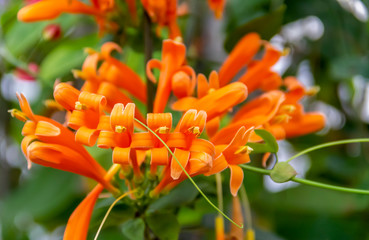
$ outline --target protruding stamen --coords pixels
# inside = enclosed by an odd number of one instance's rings
[[[288,104],[286,105],[282,105],[280,109],[282,112],[288,113],[292,113],[296,110],[296,106],[294,105]]]
[[[76,101],[75,104],[75,109],[80,110],[86,110],[87,108],[87,106],[86,105],[81,103],[82,102]]]
[[[54,100],[50,99],[48,99],[44,101],[44,104],[47,108],[52,109],[56,109],[61,111],[64,110],[63,106],[59,104],[59,103]]]
[[[291,116],[287,114],[281,114],[276,116],[271,120],[272,122],[272,124],[277,124],[288,123],[288,122],[291,118]]]
[[[182,37],[178,36],[173,40],[176,42],[183,43],[183,41]]]
[[[169,133],[169,129],[170,130],[168,127],[164,126],[160,127],[154,131],[160,134],[165,134]]]
[[[210,94],[216,90],[217,89],[211,88],[208,90],[208,94]]]
[[[244,146],[242,146],[237,149],[234,153],[237,154],[250,154],[253,150],[252,148],[246,145]]]
[[[282,56],[286,56],[290,54],[291,50],[289,47],[285,47],[282,52]]]
[[[89,55],[91,55],[97,53],[97,51],[91,48],[87,47],[85,49],[84,47],[84,52],[88,54]]]
[[[197,126],[193,126],[195,127],[190,127],[188,130],[189,132],[195,134],[195,135],[199,135],[200,133],[200,128]]]
[[[19,120],[24,122],[28,120],[26,114],[25,114],[19,110],[17,109],[11,109],[7,111],[12,115],[10,116],[17,118]]]
[[[124,132],[128,129],[127,128],[123,126],[118,125],[116,126],[115,127],[115,132],[120,133]]]
[[[78,78],[85,79],[86,77],[85,73],[80,70],[75,69],[71,70],[71,71],[73,75],[73,77],[77,79]]]
[[[320,90],[320,87],[318,86],[314,86],[309,89],[305,91],[305,94],[309,96],[313,96],[317,94]]]

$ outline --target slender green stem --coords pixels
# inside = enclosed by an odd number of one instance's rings
[[[222,182],[221,173],[217,173],[216,175],[215,173],[216,181],[217,190],[218,206],[219,208],[222,212],[224,210],[223,197]]]
[[[135,188],[134,190],[127,192],[123,194],[116,199],[115,200],[110,206],[103,219],[101,223],[95,236],[94,240],[97,240],[101,230],[105,222],[111,211],[118,201],[119,201],[128,195],[133,193],[137,191]]]
[[[248,165],[239,165],[240,167],[245,169],[248,170],[259,173],[266,175],[270,175],[271,170],[269,170],[261,168],[255,167]]]
[[[247,230],[252,229],[252,222],[251,209],[245,186],[242,186],[240,190],[241,197],[242,203],[244,207],[245,220],[246,228]]]
[[[315,181],[303,179],[295,177],[290,180],[299,183],[316,187],[338,191],[352,193],[362,194],[369,195],[369,190],[367,190],[352,188],[341,187],[328,184],[320,183]],[[247,165],[238,165],[241,167],[247,170],[266,175],[270,175],[271,171],[271,170],[264,169]]]
[[[233,224],[240,228],[243,228],[243,224],[241,225],[239,225],[236,223],[222,211],[213,203],[210,200],[199,187],[185,169],[174,154],[164,141],[152,130],[145,124],[135,118],[135,121],[142,125],[145,128],[150,132],[166,147],[168,151],[175,160],[179,165],[187,177],[198,191],[210,205],[226,218],[228,220]]]
[[[365,190],[359,189],[342,187],[326,184],[313,181],[295,177],[290,180],[292,181],[303,184],[321,188],[339,191],[344,192],[362,194],[369,195],[369,190]]]
[[[357,139],[351,139],[336,141],[326,143],[311,147],[304,150],[293,156],[286,161],[287,162],[289,162],[294,159],[300,156],[313,151],[324,148],[332,146],[345,144],[352,143],[365,142],[369,142],[369,138],[361,138]]]

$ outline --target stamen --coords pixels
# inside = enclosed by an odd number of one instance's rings
[[[200,133],[200,128],[197,126],[193,126],[195,127],[190,127],[188,130],[189,132],[195,134],[195,135],[199,135]]]
[[[75,109],[80,110],[86,110],[87,108],[88,107],[84,104],[83,104],[78,101],[76,101],[75,104]]]
[[[28,120],[26,114],[25,114],[19,110],[17,109],[11,109],[7,111],[12,115],[10,116],[17,118],[19,120],[24,122]]]
[[[210,94],[216,90],[217,89],[211,88],[208,90],[208,94]]]
[[[280,110],[282,111],[280,112],[292,113],[296,110],[296,106],[295,105],[287,104],[289,105],[285,105],[281,106]]]
[[[234,153],[235,154],[250,154],[253,150],[251,147],[247,146],[242,146],[238,148]]]
[[[124,132],[128,129],[127,128],[123,126],[118,125],[116,126],[115,127],[115,132],[120,133]]]
[[[291,50],[289,47],[285,47],[282,52],[282,56],[286,56],[290,54]]]
[[[318,86],[314,86],[309,89],[305,91],[305,94],[309,96],[313,96],[317,94],[320,90],[320,87]]]
[[[176,42],[183,43],[183,41],[182,37],[178,36],[173,40]]]
[[[276,116],[271,120],[272,122],[272,124],[277,124],[288,123],[288,122],[292,117],[290,115],[286,114],[281,114]]]
[[[54,100],[50,99],[48,99],[44,101],[44,104],[47,108],[52,109],[56,109],[61,111],[65,109],[60,104]]]
[[[75,69],[71,70],[71,71],[73,75],[73,77],[77,79],[77,78],[86,79],[86,77],[85,73],[82,72],[82,71]]]
[[[88,54],[89,55],[91,55],[97,53],[97,51],[91,48],[87,47],[88,48],[84,48],[84,52]]]
[[[167,134],[169,132],[169,128],[165,126],[161,127],[160,127],[154,131],[160,134]]]

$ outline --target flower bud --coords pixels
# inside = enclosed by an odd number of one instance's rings
[[[44,40],[49,41],[56,40],[60,38],[61,34],[61,28],[59,24],[49,24],[43,29],[43,33],[42,33]]]
[[[285,162],[278,162],[274,167],[271,172],[270,176],[273,181],[277,183],[283,183],[288,181],[292,178],[296,176],[297,172],[295,170],[289,163]]]

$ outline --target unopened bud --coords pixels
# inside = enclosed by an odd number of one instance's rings
[[[273,181],[277,183],[283,183],[289,181],[289,180],[297,175],[297,173],[295,170],[289,163],[285,162],[278,162],[274,167],[271,172],[270,176]]]
[[[45,40],[48,41],[58,40],[60,38],[61,34],[61,28],[59,24],[48,24],[43,30],[42,35]]]

